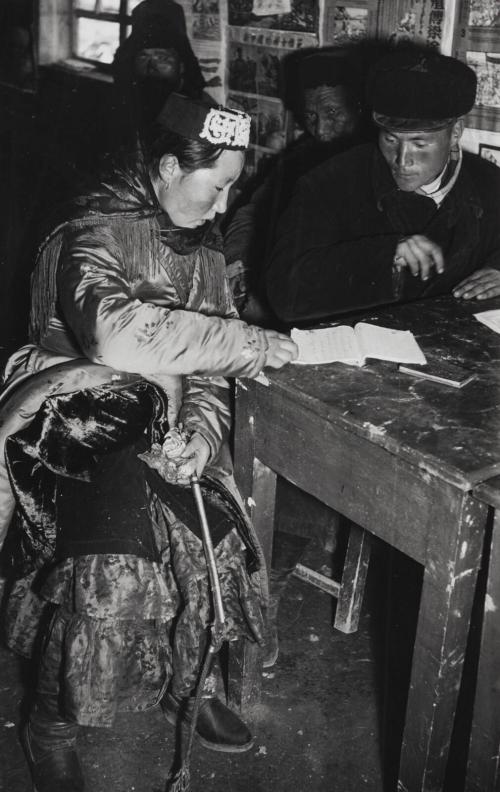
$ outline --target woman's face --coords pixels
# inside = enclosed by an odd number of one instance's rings
[[[171,155],[165,155],[160,159],[159,170],[159,179],[156,186],[156,193],[161,206],[176,226],[190,228],[201,226],[204,222],[213,220],[217,214],[225,213],[227,207],[229,190],[241,173],[244,161],[244,155],[242,151],[224,150],[211,167],[200,168],[190,173],[183,171],[179,165],[177,158]]]

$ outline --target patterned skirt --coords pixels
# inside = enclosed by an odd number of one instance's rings
[[[41,654],[37,684],[40,695],[56,696],[66,717],[83,725],[110,726],[117,711],[145,709],[157,703],[168,686],[176,696],[190,695],[196,685],[212,618],[211,597],[203,544],[196,534],[195,506],[188,493],[168,492],[162,483],[147,482],[136,454],[144,442],[144,426],[158,410],[158,396],[144,385],[115,392],[97,389],[48,399],[30,426],[15,436],[8,447],[19,514],[23,517],[13,538],[16,548],[29,548],[38,569],[24,568],[11,590],[4,623],[8,646],[24,655]],[[222,529],[213,541],[226,617],[224,638],[229,641],[244,638],[263,641],[260,577],[247,568],[249,540],[244,531],[245,518],[238,519],[228,491],[222,498]],[[93,453],[101,460],[88,480],[82,475]]]
[[[153,496],[154,530],[162,561],[158,563],[129,555],[90,555],[62,561],[47,574],[34,573],[14,583],[8,602],[5,626],[8,646],[19,653],[29,657],[38,638],[42,646],[37,689],[41,694],[58,696],[66,717],[82,725],[110,727],[117,711],[141,710],[156,705],[168,686],[178,696],[188,695],[195,687],[205,647],[212,611],[206,563],[202,543],[157,497]],[[243,637],[262,642],[263,626],[259,595],[247,570],[242,542],[234,528],[217,545],[215,552],[225,613],[225,640],[232,641]]]

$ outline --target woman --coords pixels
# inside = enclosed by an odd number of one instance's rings
[[[279,368],[294,357],[297,349],[287,336],[247,325],[237,318],[225,277],[225,264],[212,220],[226,208],[229,189],[240,174],[249,130],[249,116],[226,109],[218,109],[172,94],[158,120],[162,131],[147,162],[119,169],[93,192],[77,199],[41,245],[32,282],[31,344],[12,356],[7,366],[3,432],[16,511],[9,535],[22,574],[12,588],[6,628],[10,646],[27,655],[40,636],[43,647],[35,702],[24,734],[37,792],[73,792],[85,789],[76,751],[77,725],[110,726],[118,709],[144,709],[162,700],[169,722],[188,721],[210,615],[207,575],[188,482],[192,474],[202,475],[227,617],[225,638],[261,639],[259,548],[243,510],[232,476],[226,441],[230,420],[226,376],[256,376],[265,365]],[[208,688],[196,731],[205,746],[224,751],[248,750],[253,740],[245,725]],[[142,462],[152,443],[161,444],[167,430],[181,423],[187,440],[173,484]],[[50,603],[50,621],[39,636],[47,615],[45,603]]]

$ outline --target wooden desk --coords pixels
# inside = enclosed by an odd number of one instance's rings
[[[496,477],[476,487],[474,495],[494,509],[494,514],[482,627],[481,644],[469,755],[466,785],[466,792],[498,792],[500,788],[500,623],[499,615],[500,611],[500,477]]]
[[[363,318],[385,326],[412,329],[424,350],[461,362],[477,372],[480,379],[459,390],[398,374],[394,365],[375,361],[360,370],[339,364],[320,367],[289,366],[279,372],[269,372],[260,382],[244,380],[237,385],[235,441],[236,474],[270,561],[276,474],[280,474],[423,565],[424,573],[400,763],[398,790],[438,790],[442,787],[464,656],[487,511],[487,505],[469,495],[475,485],[500,472],[500,337],[472,318],[474,311],[500,306],[500,300],[474,305],[445,298],[386,309]],[[249,646],[243,668],[242,707],[257,699],[260,683],[255,650]]]

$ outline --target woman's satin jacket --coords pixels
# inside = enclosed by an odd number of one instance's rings
[[[12,355],[6,367],[0,442],[27,423],[47,396],[95,384],[114,383],[142,377],[160,386],[168,395],[170,425],[180,421],[189,432],[198,431],[210,445],[210,466],[217,468],[222,464],[220,453],[228,433],[230,420],[227,376],[255,377],[264,366],[267,343],[262,331],[239,320],[225,276],[225,263],[214,230],[205,228],[188,231],[173,227],[159,206],[147,174],[138,168],[119,170],[96,190],[74,201],[66,215],[46,237],[40,249],[32,281],[31,343]],[[0,519],[9,517],[13,504],[1,497]],[[0,496],[7,495],[8,481],[0,472]],[[223,470],[230,475],[228,456],[224,453]]]

